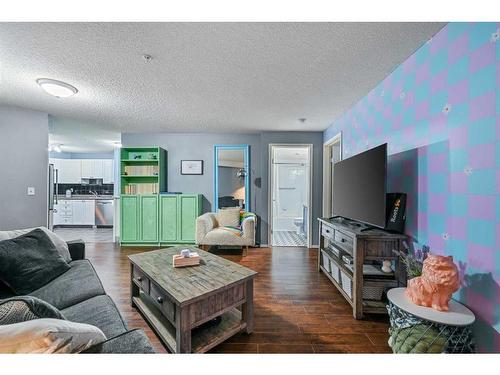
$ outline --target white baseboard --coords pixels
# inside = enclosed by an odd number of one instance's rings
[[[260,247],[270,247],[270,245],[266,244],[260,244]]]
[[[308,248],[319,248],[319,245],[312,245]]]

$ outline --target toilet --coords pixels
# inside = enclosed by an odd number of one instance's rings
[[[298,217],[294,218],[293,222],[296,227],[296,232],[299,236],[300,235],[303,233],[303,218],[301,217]]]

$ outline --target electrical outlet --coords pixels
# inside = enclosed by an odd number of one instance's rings
[[[28,187],[27,191],[27,195],[32,196],[36,195],[35,194],[35,187]]]

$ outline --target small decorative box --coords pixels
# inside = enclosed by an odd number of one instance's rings
[[[183,267],[199,265],[200,263],[200,258],[198,253],[196,252],[192,252],[191,253],[189,249],[183,249],[180,254],[173,255],[173,267],[177,268],[178,267]]]

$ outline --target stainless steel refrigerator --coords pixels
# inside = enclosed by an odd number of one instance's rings
[[[47,227],[49,230],[53,230],[54,220],[55,206],[58,202],[57,203],[58,181],[58,171],[53,164],[49,164],[48,186],[48,212]]]

